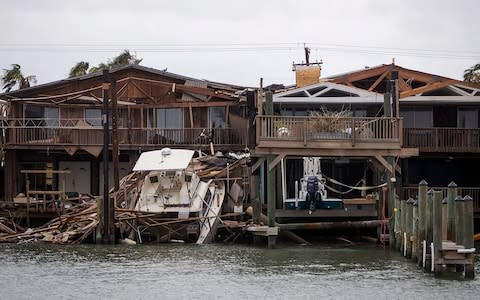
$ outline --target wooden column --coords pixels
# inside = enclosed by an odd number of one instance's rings
[[[474,226],[473,203],[473,198],[468,195],[467,195],[463,198],[464,206],[463,224],[464,226],[464,240],[463,244],[467,250],[474,247],[474,238],[473,240],[474,232]]]
[[[444,198],[442,201],[441,209],[442,215],[442,240],[447,240],[447,208],[448,202],[447,198]]]
[[[405,255],[408,259],[412,257],[412,242],[411,237],[412,239],[413,225],[413,205],[415,201],[411,198],[406,202],[406,239],[405,243],[406,243],[405,247],[406,251],[405,250]]]
[[[457,189],[457,185],[453,182],[452,182],[448,185],[447,198],[447,215],[446,219],[447,225],[447,238],[445,239],[452,241],[456,241],[455,236],[455,199],[457,195],[458,190]]]
[[[418,251],[417,249],[418,255],[418,260],[417,262],[420,267],[423,263],[422,258],[423,247],[423,243],[425,239],[425,230],[426,208],[427,188],[428,184],[424,179],[419,183],[418,204],[418,230],[417,241]]]
[[[433,233],[432,228],[433,230],[433,224],[432,220],[433,214],[432,212],[433,208],[433,189],[430,189],[427,193],[425,209],[425,239],[426,255],[425,266],[424,264],[425,271],[430,272],[431,270],[431,258],[429,258],[427,254],[431,254],[431,244],[433,241]]]
[[[274,169],[269,170],[269,165],[273,160],[273,156],[268,156],[267,161],[267,203],[268,225],[270,227],[275,227],[276,220],[275,215],[276,203],[275,198],[276,200],[275,193],[275,174]],[[271,248],[275,247],[276,243],[276,236],[272,236],[268,235],[268,247]]]
[[[114,222],[113,216],[115,212],[111,210],[111,206],[109,194],[109,121],[109,93],[110,83],[109,70],[105,69],[103,72],[103,83],[102,87],[103,95],[103,112],[102,116],[103,120],[103,133],[104,137],[103,146],[103,172],[104,177],[103,196],[103,213],[101,219],[103,226],[102,243],[114,243]]]
[[[464,228],[464,243],[465,249],[470,249],[474,248],[474,237],[473,239],[474,231],[474,224],[473,203],[473,199],[468,195],[463,198],[464,206],[463,226]],[[475,275],[474,258],[474,253],[470,253],[465,255],[471,262],[471,264],[466,264],[464,274],[465,272],[465,278],[473,279]]]
[[[441,253],[442,249],[442,205],[443,195],[442,191],[434,191],[433,197],[432,208],[432,238],[433,242],[434,250],[431,254],[433,257],[433,262],[434,266],[433,267],[435,275],[441,274],[442,264],[437,264],[436,260],[440,258]]]
[[[406,230],[406,200],[402,199],[400,199],[400,215],[401,213],[400,222],[400,237],[396,244],[396,248],[400,250],[405,256],[406,248],[405,238]]]
[[[418,201],[414,201],[413,205],[412,217],[413,215],[412,238],[412,260],[417,262],[418,258],[418,239],[417,241],[418,235]]]
[[[463,224],[464,210],[464,201],[462,197],[458,195],[455,199],[455,229],[456,233],[455,236],[455,240],[457,245],[461,245],[464,241],[464,228]]]
[[[110,87],[110,93],[112,105],[112,150],[113,172],[114,183],[115,193],[119,190],[119,151],[118,128],[118,110],[116,90],[116,81],[112,80]]]

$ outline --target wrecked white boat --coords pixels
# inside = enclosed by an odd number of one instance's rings
[[[199,222],[199,231],[197,243],[208,242],[215,231],[225,195],[225,186],[223,182],[215,182],[211,179],[205,182],[199,178],[193,168],[188,168],[195,152],[191,150],[163,148],[165,149],[143,152],[134,166],[133,171],[146,173],[137,203],[134,209],[141,212],[158,213],[164,213],[171,217],[175,217],[179,219],[188,219],[197,218]]]

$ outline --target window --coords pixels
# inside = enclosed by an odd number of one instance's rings
[[[404,128],[429,128],[433,127],[433,113],[431,109],[427,108],[416,108],[415,110],[411,109],[406,109],[400,110],[400,115],[404,120]]]
[[[225,114],[226,112],[225,107],[209,107],[208,110],[208,119],[209,127],[212,128],[225,128],[226,126]]]
[[[478,128],[478,109],[468,108],[459,108],[458,111],[458,116],[457,121],[458,119],[458,125],[457,123],[458,128]]]
[[[84,114],[85,112],[85,119],[86,123],[87,123],[94,127],[101,127],[102,125],[102,113],[101,109],[93,108],[86,108]]]
[[[24,115],[25,119],[33,119],[35,124],[39,126],[59,127],[59,117],[60,113],[58,107],[53,107],[31,106],[26,106],[24,111]]]
[[[44,112],[44,116],[46,124],[46,126],[53,127],[58,127],[59,125],[59,108],[53,107],[45,107]]]
[[[168,129],[179,129],[183,128],[184,119],[183,114],[183,109],[179,108],[168,108],[166,109],[156,109],[156,122],[157,128]]]

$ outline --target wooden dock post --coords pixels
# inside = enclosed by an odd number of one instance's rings
[[[418,230],[417,241],[418,251],[417,249],[418,256],[418,260],[417,262],[420,267],[423,263],[423,256],[422,258],[423,249],[423,245],[425,238],[425,216],[426,206],[427,190],[428,183],[424,180],[419,183],[418,204]]]
[[[433,233],[432,229],[433,221],[432,223],[433,195],[434,191],[431,188],[427,193],[425,209],[425,257],[424,270],[430,273],[431,269],[431,244],[433,241]]]
[[[447,238],[445,239],[452,241],[456,241],[455,236],[456,231],[455,230],[455,199],[457,195],[457,185],[453,181],[448,185],[447,198],[447,215],[446,219],[447,223]]]
[[[473,199],[468,194],[463,198],[464,206],[463,226],[464,228],[464,241],[463,243],[466,250],[474,248],[474,230]],[[467,259],[472,263],[465,264],[465,268],[464,273],[466,278],[474,279],[474,253],[468,253],[470,254],[465,254]]]
[[[406,220],[405,229],[405,249],[404,254],[407,258],[411,258],[412,256],[412,243],[413,221],[413,205],[415,201],[411,198],[409,198],[406,202],[406,211],[405,215]]]
[[[393,211],[394,217],[394,230],[393,228],[395,235],[395,248],[400,250],[402,238],[401,233],[401,224],[400,222],[401,218],[401,214],[400,201],[398,197],[394,197],[394,206]]]
[[[413,200],[415,201],[412,205],[412,233],[412,245],[411,247],[412,251],[412,255],[411,257],[413,261],[417,261],[418,259],[418,239],[417,241],[418,235],[418,201]]]
[[[463,198],[459,195],[455,198],[455,230],[456,234],[455,235],[455,240],[457,245],[461,245],[464,241],[464,228],[463,224],[464,210],[464,202]]]
[[[434,191],[433,195],[432,208],[432,226],[433,246],[433,250],[431,254],[432,260],[431,258],[432,269],[430,270],[434,271],[435,276],[440,276],[442,269],[442,263],[436,263],[441,258],[442,248],[442,203],[443,195],[442,191]]]
[[[268,156],[267,161],[267,204],[268,226],[271,227],[275,227],[276,220],[275,215],[276,204],[275,185],[275,173],[274,169],[270,170],[269,166],[273,160],[273,156]],[[268,248],[274,248],[276,244],[276,236],[272,235],[268,235],[267,240],[268,238]]]
[[[441,237],[442,235],[442,240],[447,240],[447,220],[448,208],[447,210],[448,203],[448,199],[446,198],[444,198],[441,203],[442,203],[441,207],[442,217],[442,232]]]
[[[396,248],[402,252],[404,256],[405,255],[406,245],[406,200],[404,199],[400,199],[400,237],[397,242],[396,244]]]
[[[463,198],[459,195],[457,195],[455,199],[455,237],[456,245],[461,245],[463,242],[463,233],[464,225],[463,227],[464,203]],[[463,265],[458,265],[457,263],[456,268],[456,272],[461,272],[465,269]]]

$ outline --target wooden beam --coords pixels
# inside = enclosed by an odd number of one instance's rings
[[[146,92],[139,86],[136,83],[132,81],[132,85],[138,89],[143,95],[155,103],[156,102],[155,99]]]
[[[380,75],[385,72],[389,72],[390,70],[390,65],[386,65],[378,67],[367,69],[353,73],[348,74],[346,77],[342,76],[337,77],[332,80],[335,83],[342,83],[358,81],[360,80],[369,78]]]
[[[266,158],[264,157],[260,157],[253,165],[251,169],[252,174],[254,172],[265,162]]]
[[[286,155],[285,153],[283,153],[279,154],[274,160],[272,160],[268,167],[268,171],[272,171],[274,168]]]
[[[400,92],[407,91],[411,91],[412,89],[406,82],[404,78],[401,76],[399,76],[398,83],[399,81],[400,91]]]
[[[382,164],[390,173],[394,173],[393,168],[381,155],[375,155],[376,160]]]
[[[278,147],[264,148],[257,146],[255,149],[255,155],[269,155],[284,154],[287,156],[293,156],[297,157],[308,156],[335,157],[374,157],[375,155],[386,156],[390,156],[403,158],[415,156],[418,156],[418,148],[385,149],[338,149],[332,148],[328,149],[312,148],[308,147],[288,148]]]
[[[407,91],[401,92],[400,94],[400,98],[404,98],[410,96],[415,95],[426,92],[442,88],[452,84],[456,82],[454,80],[450,80],[448,81],[443,81],[432,83],[430,83],[424,86]]]
[[[380,75],[376,81],[369,87],[368,91],[373,91],[382,80],[390,73],[389,71],[385,71],[384,73]]]
[[[190,124],[191,128],[195,128],[194,127],[193,115],[192,106],[190,102],[188,107],[189,109]]]
[[[209,96],[215,97],[228,100],[234,100],[239,101],[236,97],[225,94],[220,90],[215,90],[211,88],[204,88],[200,87],[188,86],[180,84],[176,84],[174,89],[184,92],[189,92]],[[172,82],[167,82],[161,81],[142,78],[136,77],[129,77],[121,79],[117,81],[120,82],[127,80],[137,81],[147,83],[154,85],[170,88],[172,87]]]

